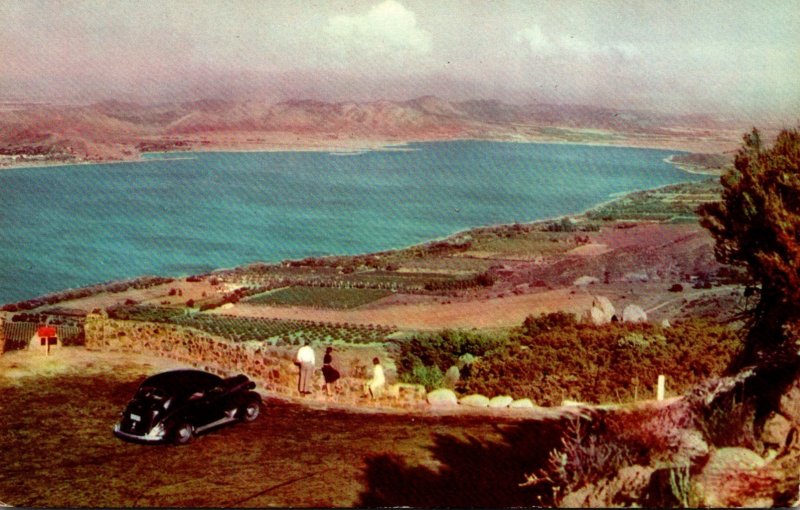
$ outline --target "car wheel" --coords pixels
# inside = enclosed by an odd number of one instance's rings
[[[194,436],[194,427],[190,423],[182,422],[175,427],[173,435],[173,442],[177,445],[184,445],[189,443],[193,440]]]
[[[259,416],[261,408],[260,401],[253,399],[240,409],[240,417],[242,421],[247,422],[252,422]]]

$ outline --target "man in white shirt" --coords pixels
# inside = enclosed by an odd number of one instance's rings
[[[314,368],[315,370],[315,353],[307,341],[298,351],[296,357],[296,362],[300,367],[298,388],[301,395],[310,394],[311,390]]]
[[[365,384],[365,393],[375,399],[381,396],[385,385],[385,374],[379,360],[376,356],[373,360],[373,378]]]

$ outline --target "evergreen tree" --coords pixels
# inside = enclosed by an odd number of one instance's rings
[[[744,266],[760,292],[760,298],[752,316],[745,348],[737,365],[754,362],[762,355],[773,353],[785,345],[787,338],[785,326],[800,319],[800,134],[797,129],[781,131],[772,147],[765,147],[758,129],[753,129],[751,133],[745,135],[743,144],[736,156],[733,168],[720,177],[723,188],[722,201],[703,205],[699,209],[702,225],[709,230],[715,239],[715,255],[721,263]]]

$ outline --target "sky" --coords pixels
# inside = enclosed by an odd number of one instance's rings
[[[43,100],[83,102],[112,99],[156,102],[214,97],[273,101],[306,98],[328,101],[402,100],[431,94],[448,100],[491,99],[520,104],[535,102],[578,104],[684,113],[775,117],[795,124],[800,116],[800,1],[694,1],[376,0],[285,0],[108,1],[0,0],[0,100]]]

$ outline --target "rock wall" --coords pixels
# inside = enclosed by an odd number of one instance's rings
[[[0,317],[0,355],[5,352],[5,319],[2,317]]]
[[[110,319],[103,314],[89,314],[85,326],[86,348],[92,350],[106,350],[136,353],[148,353],[171,358],[222,375],[232,375],[236,373],[244,373],[256,381],[266,390],[285,394],[291,392],[296,383],[296,369],[291,361],[266,347],[233,342],[196,330],[175,325]]]

